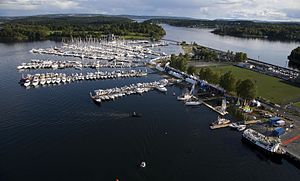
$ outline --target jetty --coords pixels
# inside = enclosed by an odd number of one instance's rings
[[[211,124],[210,129],[217,129],[222,128],[229,127],[230,123],[226,124],[216,125],[212,125]]]
[[[72,68],[81,70],[83,68],[90,68],[94,69],[103,68],[128,68],[143,67],[147,64],[143,62],[122,61],[94,61],[85,63],[81,61],[71,60],[66,61],[48,60],[41,60],[33,59],[26,63],[21,63],[21,65],[17,66],[18,71],[19,70],[40,69],[63,69]]]
[[[95,101],[93,102],[100,103],[106,101],[114,100],[117,98],[119,98],[128,95],[138,94],[142,94],[151,90],[157,89],[157,90],[166,92],[164,91],[167,89],[163,90],[162,87],[164,87],[168,85],[168,80],[164,79],[163,79],[159,81],[150,82],[146,83],[140,83],[128,85],[121,87],[112,88],[108,89],[100,89],[94,90],[94,94],[93,95],[90,91],[90,97]]]
[[[58,84],[65,84],[74,82],[78,81],[91,80],[98,80],[113,79],[122,78],[139,77],[146,76],[147,74],[147,70],[143,71],[144,70],[132,70],[126,71],[116,70],[118,71],[107,72],[109,71],[102,72],[98,71],[96,72],[78,73],[73,73],[68,75],[64,73],[48,73],[36,74],[30,75],[32,74],[22,75],[20,82],[20,84],[26,87],[37,87],[41,85],[41,86]]]

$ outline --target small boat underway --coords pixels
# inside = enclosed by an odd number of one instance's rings
[[[145,168],[146,166],[146,162],[142,161],[144,162],[141,162],[140,166],[141,168]]]
[[[133,112],[132,115],[132,117],[141,117],[141,114],[139,114],[135,112]]]

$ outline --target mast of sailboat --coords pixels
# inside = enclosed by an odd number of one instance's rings
[[[191,96],[192,95],[195,88],[195,83],[194,83],[190,92]]]

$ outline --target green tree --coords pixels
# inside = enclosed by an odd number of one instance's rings
[[[198,73],[198,77],[203,80],[205,80],[210,83],[217,84],[218,84],[220,79],[220,75],[216,72],[214,72],[209,68],[201,68],[199,72]]]
[[[196,73],[196,67],[194,66],[189,66],[187,69],[187,73],[191,75],[192,75]]]
[[[173,54],[171,55],[170,66],[181,71],[186,71],[189,57],[187,56],[189,55],[184,55],[181,53],[177,56]]]
[[[237,62],[242,62],[246,60],[247,60],[247,54],[242,52],[236,52],[234,57],[234,61]]]
[[[220,78],[220,74],[218,72],[215,72],[211,75],[210,82],[214,84],[219,84]]]
[[[292,62],[297,65],[300,66],[300,47],[298,47],[292,50],[292,51],[288,57],[289,61]]]
[[[224,88],[226,91],[231,92],[235,90],[236,79],[232,72],[230,71],[228,72],[227,72],[223,75],[220,77],[220,83],[219,81],[220,86]]]
[[[237,83],[237,87],[236,88],[237,94],[238,96],[247,100],[249,100],[255,98],[256,93],[256,89],[254,83],[249,79],[245,79],[247,80],[240,81],[240,79]]]

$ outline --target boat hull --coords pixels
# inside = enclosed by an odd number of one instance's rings
[[[280,154],[275,152],[270,152],[272,151],[267,150],[251,141],[243,136],[241,140],[243,143],[251,147],[256,149],[265,154],[268,155],[276,157],[281,158],[285,155],[284,154]]]

